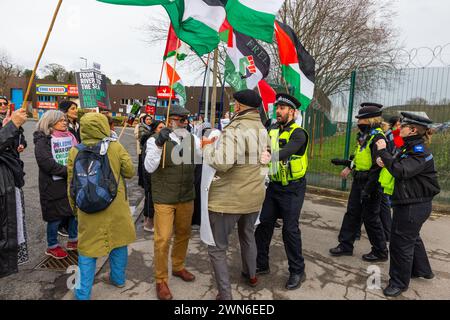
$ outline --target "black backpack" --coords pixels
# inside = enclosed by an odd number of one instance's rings
[[[107,154],[103,155],[100,154],[101,143],[90,147],[82,144],[75,146],[79,151],[75,159],[74,164],[73,176],[70,187],[70,194],[77,207],[84,212],[90,214],[105,210],[113,201],[117,195],[118,187],[118,182],[115,178],[109,163],[109,159]]]

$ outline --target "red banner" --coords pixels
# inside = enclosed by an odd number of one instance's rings
[[[172,92],[172,99],[175,99],[175,93],[170,87],[166,86],[162,86],[158,89],[157,90],[157,98],[160,99],[170,99],[171,95],[171,90]]]
[[[56,102],[37,102],[37,108],[40,109],[58,109],[58,103]]]
[[[78,87],[75,85],[68,85],[68,96],[73,96],[78,97],[79,95],[78,91]]]

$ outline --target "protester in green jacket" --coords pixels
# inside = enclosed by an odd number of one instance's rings
[[[136,172],[129,154],[119,142],[110,141],[107,153],[110,165],[118,184],[118,190],[115,198],[108,208],[103,211],[88,215],[75,207],[73,199],[69,196],[70,203],[78,218],[78,242],[80,277],[80,287],[75,290],[76,299],[89,299],[95,275],[95,264],[96,258],[109,255],[111,266],[110,282],[116,286],[125,286],[125,272],[127,261],[127,245],[133,243],[136,239],[134,224],[132,220],[124,179],[133,177]],[[103,114],[89,113],[81,118],[81,139],[85,145],[92,146],[110,137],[110,129],[107,118]],[[78,153],[77,148],[72,148],[69,155],[68,166],[68,182],[69,187],[73,177],[74,161]]]

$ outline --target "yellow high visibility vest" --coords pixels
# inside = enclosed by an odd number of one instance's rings
[[[269,165],[270,178],[272,182],[282,183],[283,186],[287,186],[289,182],[296,181],[304,177],[306,173],[308,165],[308,160],[307,156],[308,144],[304,156],[295,155],[291,156],[287,162],[280,161],[273,163],[272,161]],[[291,127],[289,131],[285,131],[280,134],[280,129],[274,129],[270,130],[269,134],[271,141],[272,155],[280,151],[280,140],[284,140],[288,143],[292,134],[296,129],[300,129],[304,131],[307,137],[309,143],[308,133],[302,127],[295,123]]]

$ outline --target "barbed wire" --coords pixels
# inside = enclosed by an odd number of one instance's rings
[[[450,43],[443,45],[439,45],[433,48],[428,47],[424,47],[414,48],[410,50],[400,49],[397,53],[396,59],[401,63],[402,67],[406,67],[425,68],[435,66],[446,67],[450,67]]]

